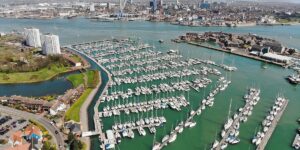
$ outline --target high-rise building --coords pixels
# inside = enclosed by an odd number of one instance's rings
[[[199,3],[199,7],[202,9],[209,9],[211,7],[210,3],[209,3],[206,1],[201,1],[203,2]]]
[[[163,0],[159,0],[159,5],[162,6],[163,6]]]
[[[150,5],[152,12],[155,12],[157,10],[158,4],[157,0],[150,0]]]
[[[40,33],[39,29],[34,28],[30,27],[32,28],[26,28],[24,29],[24,33],[26,41],[26,45],[33,47],[41,47]]]
[[[60,44],[59,41],[59,37],[57,35],[49,34],[45,34],[47,35],[43,35],[41,36],[42,42],[42,53],[46,55],[57,55],[61,54]]]
[[[94,12],[95,10],[95,4],[91,4],[89,10],[91,11],[89,12]]]

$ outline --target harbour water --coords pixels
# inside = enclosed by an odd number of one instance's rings
[[[282,26],[267,27],[263,26],[253,27],[229,28],[223,27],[187,27],[170,25],[166,23],[134,22],[92,22],[82,18],[68,20],[59,19],[51,20],[28,20],[6,19],[0,19],[0,32],[7,32],[15,29],[20,30],[25,27],[32,26],[39,28],[45,33],[49,32],[60,35],[61,43],[65,45],[105,39],[109,39],[113,37],[135,37],[140,38],[144,43],[148,43],[155,46],[158,50],[165,52],[171,49],[179,49],[181,54],[186,57],[210,59],[220,63],[224,60],[224,64],[233,65],[239,69],[235,72],[231,73],[231,84],[226,90],[215,97],[216,101],[214,106],[206,111],[200,116],[193,119],[198,123],[194,128],[188,129],[178,136],[175,142],[168,145],[165,149],[175,150],[188,149],[208,149],[216,137],[216,133],[220,132],[227,117],[228,107],[232,98],[232,111],[233,111],[244,105],[243,97],[247,87],[255,86],[261,88],[261,100],[253,110],[253,114],[249,117],[247,122],[241,125],[240,130],[240,136],[241,142],[236,145],[227,147],[230,149],[254,149],[254,145],[250,143],[255,133],[264,118],[273,104],[278,92],[283,93],[286,98],[290,100],[288,106],[265,149],[275,150],[290,149],[298,126],[296,121],[300,116],[300,91],[299,86],[289,84],[284,78],[292,73],[293,71],[269,64],[266,70],[264,68],[265,63],[241,57],[194,46],[185,44],[176,44],[169,41],[186,32],[194,32],[217,31],[241,33],[254,33],[258,35],[274,38],[288,46],[300,49],[300,26]],[[147,136],[142,137],[137,135],[133,140],[129,139],[123,139],[118,148],[124,150],[137,149],[144,150],[151,149],[154,135],[147,133]],[[172,125],[186,115],[189,110],[185,108],[183,112],[176,112],[169,110],[164,111],[164,115],[167,120],[166,129],[168,134]],[[70,87],[65,80],[56,80],[37,83],[45,87],[52,83],[51,90],[55,90],[59,93]],[[39,90],[43,90],[42,94],[49,92],[50,88],[39,88],[33,84],[23,85],[19,90],[32,89],[29,93],[34,93]],[[190,94],[190,101],[195,104],[191,105],[196,107],[203,94],[203,90],[198,94]],[[10,93],[14,93],[16,89],[9,87],[15,85],[0,85],[0,94]],[[164,127],[157,129],[156,139],[160,140],[165,133]],[[99,149],[99,143],[96,136],[92,141],[92,149]],[[103,72],[102,82],[107,83],[107,76]],[[93,106],[90,106],[89,113],[91,119],[93,116]],[[93,130],[93,120],[90,119],[90,126]],[[159,44],[158,39],[164,40],[164,44]],[[210,90],[207,88],[206,93]],[[97,95],[99,97],[100,90]]]

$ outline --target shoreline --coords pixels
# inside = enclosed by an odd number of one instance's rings
[[[224,52],[231,54],[232,54],[243,57],[248,58],[255,60],[264,62],[276,65],[281,67],[286,68],[286,65],[282,63],[278,63],[273,61],[268,60],[254,56],[253,56],[249,54],[243,54],[235,52],[232,52],[221,48],[217,48],[209,46],[204,45],[197,43],[193,42],[183,41],[183,42],[188,44],[197,46],[210,49],[213,50]]]
[[[85,66],[79,67],[68,67],[66,71],[55,74],[53,76],[49,76],[48,78],[42,80],[32,81],[28,81],[12,82],[1,82],[0,80],[0,85],[5,85],[22,84],[26,84],[39,83],[49,81],[59,76],[65,75],[66,74],[71,73],[82,70],[82,69],[86,69],[90,67],[91,66],[88,62]],[[79,55],[80,59],[82,59],[83,63],[84,61],[85,63],[84,58],[83,58]],[[27,72],[15,72],[18,73],[25,73]],[[29,72],[27,73],[32,73],[33,72]],[[72,51],[68,51],[71,52],[72,54]],[[0,74],[2,73],[1,71]],[[35,72],[37,72],[36,70]]]
[[[56,77],[69,73],[75,72],[80,70],[81,69],[78,69],[74,70],[68,70],[54,75],[48,78],[43,80],[33,81],[28,81],[12,82],[0,82],[0,85],[6,85],[21,84],[28,84],[35,83],[39,83],[52,80],[53,79]]]
[[[84,118],[85,119],[81,120],[81,123],[83,130],[89,131],[89,126],[88,121],[89,123],[88,116],[88,107],[90,106],[100,87],[103,84],[101,80],[95,89],[91,92],[88,98],[84,103],[80,110],[80,118]],[[64,46],[71,50],[85,56],[94,62],[108,74],[109,79],[108,83],[111,79],[111,76],[109,72],[102,66],[93,58],[80,51],[76,50],[69,46]],[[89,137],[82,138],[85,143],[86,143],[86,149],[89,150],[91,147],[91,141],[90,137]],[[108,84],[106,84],[105,88],[104,88],[99,97],[100,98],[101,98],[108,87]],[[100,103],[99,102],[101,101],[97,101],[93,109],[98,111],[98,107]],[[94,112],[94,123],[96,131],[98,127],[95,120],[95,116],[98,113]],[[101,70],[99,70],[100,78],[102,80],[101,74]],[[90,42],[85,42],[88,43],[92,43]],[[100,123],[99,121],[98,123]]]

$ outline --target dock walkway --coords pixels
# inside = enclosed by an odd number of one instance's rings
[[[225,143],[226,143],[226,139],[227,139],[231,131],[234,130],[234,126],[239,122],[240,122],[240,118],[244,116],[242,115],[244,114],[240,113],[239,113],[237,118],[236,116],[236,120],[235,118],[232,124],[226,132],[224,136],[220,142],[217,148],[215,149],[219,150],[221,149],[221,145]],[[244,107],[243,107],[244,109],[240,112],[244,112],[245,109],[250,106],[250,102],[246,103]]]
[[[286,100],[283,107],[282,108],[278,114],[277,116],[276,114],[276,116],[272,122],[272,123],[269,129],[262,140],[260,144],[258,145],[256,150],[264,150],[266,145],[267,145],[267,143],[269,140],[276,127],[276,126],[280,119],[287,106],[289,101],[287,100]]]

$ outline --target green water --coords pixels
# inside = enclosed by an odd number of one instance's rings
[[[196,31],[194,32],[217,31],[240,33],[254,33],[263,36],[272,37],[291,47],[300,48],[300,26],[252,27],[233,28],[215,27],[210,28],[200,27],[190,27],[176,26],[163,23],[135,22],[121,22],[109,23],[91,22],[84,19],[64,20],[60,19],[54,20],[30,20],[0,19],[0,31],[9,31],[13,29],[20,30],[25,27],[32,26],[39,28],[44,32],[52,32],[59,35],[63,44],[67,44],[105,39],[113,37],[140,37],[144,42],[156,46],[156,48],[162,51],[166,51],[170,49],[179,49],[184,56],[191,57],[211,59],[220,63],[224,55],[224,64],[233,64],[238,67],[238,71],[231,74],[232,84],[223,92],[216,96],[214,106],[210,109],[206,109],[202,115],[195,117],[197,124],[194,128],[185,130],[182,134],[178,135],[177,140],[173,143],[168,145],[165,149],[174,150],[180,150],[184,149],[189,150],[209,148],[211,143],[215,140],[216,133],[220,133],[224,122],[227,115],[230,99],[233,99],[233,109],[241,107],[244,103],[242,98],[246,91],[246,88],[254,85],[260,87],[261,91],[261,100],[254,109],[253,113],[248,119],[246,123],[241,124],[240,134],[241,142],[236,145],[227,147],[230,149],[255,149],[250,142],[250,140],[266,115],[268,110],[273,104],[275,98],[278,92],[283,93],[290,101],[286,110],[268,143],[265,149],[278,150],[292,149],[291,145],[297,129],[299,126],[296,121],[300,116],[300,100],[300,92],[299,86],[295,86],[288,83],[284,78],[293,72],[289,70],[281,68],[277,66],[269,65],[267,69],[263,69],[261,62],[198,47],[185,44],[174,44],[169,40],[187,32]],[[135,140],[123,139],[119,147],[122,150],[146,150],[151,148],[153,140],[153,135],[148,134],[144,137],[140,136],[136,133]],[[168,132],[174,123],[181,118],[181,114],[186,115],[187,110],[180,113],[175,113],[172,111],[167,110],[163,112],[168,121],[166,129]],[[190,99],[196,103],[203,97],[201,91],[198,95],[191,94]],[[92,149],[99,149],[97,139],[93,137]],[[161,140],[164,128],[158,129],[157,140]],[[166,43],[162,44],[157,43],[159,39],[163,39]]]

